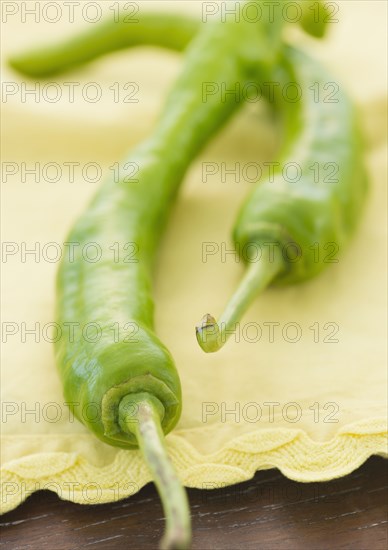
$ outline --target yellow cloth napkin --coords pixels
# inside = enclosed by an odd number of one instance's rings
[[[230,253],[223,258],[221,252],[231,248],[230,231],[238,209],[251,184],[235,183],[233,175],[223,180],[221,171],[203,183],[202,162],[216,162],[228,169],[254,160],[262,162],[272,157],[276,140],[262,104],[246,106],[194,163],[188,173],[163,242],[155,279],[156,331],[174,355],[183,386],[183,413],[177,428],[166,438],[172,459],[185,486],[211,489],[251,478],[258,469],[276,467],[292,479],[306,482],[324,480],[347,474],[373,454],[386,454],[386,388],[385,337],[386,274],[385,187],[386,176],[385,43],[386,2],[339,2],[338,24],[331,24],[329,36],[322,44],[292,29],[289,37],[325,61],[359,103],[368,143],[367,159],[371,188],[363,217],[353,242],[321,276],[300,286],[266,291],[248,311],[238,333],[218,354],[204,354],[195,342],[194,327],[206,311],[218,315],[244,270]],[[116,500],[134,493],[151,480],[140,453],[120,450],[101,443],[68,413],[54,363],[49,324],[54,321],[54,278],[58,263],[47,261],[56,254],[46,243],[57,243],[62,251],[67,232],[96,189],[93,168],[81,175],[87,163],[99,163],[106,175],[131,146],[151,132],[167,90],[179,70],[181,59],[177,54],[147,48],[120,52],[57,79],[64,91],[64,82],[78,82],[73,104],[65,93],[55,104],[22,97],[22,80],[4,66],[3,81],[16,83],[20,88],[3,103],[3,162],[16,173],[3,178],[2,238],[13,253],[3,258],[2,468],[2,512],[13,509],[34,490],[47,488],[72,501],[89,504]],[[75,24],[24,23],[13,17],[4,26],[3,55],[75,31]],[[126,82],[138,82],[138,103],[114,102],[111,85],[123,92]],[[100,102],[86,103],[80,91],[91,82],[98,82],[103,93]],[[214,243],[219,252],[203,260],[203,243]],[[58,182],[46,181],[56,175],[46,163],[57,163],[63,172]],[[22,252],[40,245],[40,262]],[[178,7],[198,13],[200,3],[185,2]],[[30,169],[38,162],[38,181],[22,171]],[[74,163],[74,181],[68,178],[68,162]],[[271,342],[268,323],[277,323]],[[299,341],[292,343],[296,328],[301,332]],[[162,7],[177,9],[175,1]],[[36,337],[25,330],[36,329]]]

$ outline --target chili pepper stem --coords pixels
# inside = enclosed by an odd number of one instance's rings
[[[201,322],[196,328],[196,334],[197,340],[202,350],[208,353],[218,351],[225,343],[236,328],[236,324],[242,317],[254,299],[260,292],[266,288],[275,277],[284,267],[284,262],[280,255],[275,253],[266,247],[261,247],[262,251],[262,255],[259,261],[251,262],[237,289],[227,304],[218,322],[212,315],[206,313]]]
[[[185,491],[176,473],[168,456],[163,432],[161,426],[161,422],[164,412],[163,406],[158,399],[151,395],[146,394],[128,395],[121,401],[119,411],[120,423],[122,427],[136,436],[141,451],[151,472],[162,503],[166,519],[166,530],[160,544],[160,550],[184,550],[189,548],[191,541],[191,523],[188,499]]]

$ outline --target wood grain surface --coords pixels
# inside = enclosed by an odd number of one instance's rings
[[[193,525],[193,550],[220,549],[321,549],[384,550],[388,547],[387,526],[387,462],[379,457],[373,457],[355,472],[341,479],[323,483],[300,484],[289,480],[276,470],[261,471],[249,482],[211,491],[189,490]],[[17,509],[1,517],[2,536],[0,545],[6,550],[73,550],[83,548],[117,550],[156,549],[162,533],[164,521],[160,504],[154,487],[151,483],[135,495],[119,502],[93,506],[79,505],[62,501],[53,492],[43,491],[35,493]]]

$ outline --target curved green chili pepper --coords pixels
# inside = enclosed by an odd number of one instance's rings
[[[165,408],[162,425],[165,432],[169,432],[178,419],[180,408],[179,381],[169,355],[153,333],[153,305],[151,295],[152,268],[162,230],[185,171],[199,150],[240,105],[235,96],[226,96],[223,102],[213,95],[203,100],[202,83],[208,81],[231,88],[238,82],[244,84],[250,81],[257,68],[256,54],[251,54],[255,44],[257,51],[265,51],[267,58],[274,54],[266,45],[274,39],[271,29],[245,24],[220,23],[206,26],[188,49],[184,68],[167,100],[164,111],[152,136],[136,148],[124,162],[139,168],[133,181],[116,183],[113,179],[106,181],[73,229],[68,240],[78,244],[74,261],[61,263],[58,280],[58,312],[61,322],[73,319],[87,322],[91,318],[102,327],[109,327],[114,322],[137,322],[136,343],[113,342],[113,335],[108,335],[96,344],[83,341],[58,341],[57,350],[66,392],[81,402],[97,402],[102,404],[102,417],[95,421],[83,420],[104,442],[130,448],[137,445],[135,436],[122,432],[115,415],[116,407],[124,395],[151,390],[153,394],[159,397]],[[114,263],[109,246],[115,243],[137,243],[136,263]],[[99,243],[106,261],[88,262],[81,256],[82,245],[91,242]],[[117,386],[129,372],[130,385]],[[265,66],[262,73],[264,79],[267,74]],[[140,383],[134,386],[134,378]]]
[[[140,12],[136,21],[126,22],[127,15],[121,12],[117,22],[110,18],[96,25],[92,29],[82,33],[53,46],[44,46],[38,49],[9,58],[10,66],[20,72],[32,77],[45,77],[74,68],[108,53],[129,47],[145,45],[152,45],[178,51],[182,51],[197,33],[201,23],[187,16],[164,13]]]
[[[196,330],[198,342],[204,351],[211,352],[220,349],[256,295],[270,283],[281,285],[299,282],[312,277],[319,273],[327,264],[315,261],[315,256],[312,251],[317,242],[323,245],[332,243],[340,249],[347,243],[358,221],[364,202],[367,186],[367,179],[363,164],[363,149],[355,109],[346,94],[340,88],[334,101],[317,103],[311,89],[315,85],[321,89],[326,84],[334,80],[318,61],[295,49],[288,48],[283,63],[283,72],[279,76],[279,82],[298,82],[303,92],[303,98],[294,104],[279,100],[283,114],[283,125],[286,131],[285,142],[278,170],[274,173],[274,178],[256,186],[244,204],[238,216],[234,231],[234,240],[239,249],[248,253],[243,258],[250,266],[238,289],[227,305],[218,323],[210,314],[206,315]],[[315,165],[322,170],[326,165],[338,170],[338,180],[325,183],[321,173],[318,182],[314,181],[313,169]],[[282,174],[282,167],[288,163],[293,163],[299,168],[300,176],[296,182],[286,181]],[[263,254],[258,262],[252,258],[259,249]]]

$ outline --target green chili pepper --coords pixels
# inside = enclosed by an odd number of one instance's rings
[[[285,132],[283,153],[273,179],[257,184],[243,206],[234,227],[234,240],[239,251],[244,250],[243,259],[249,263],[248,270],[235,294],[231,298],[218,322],[210,314],[206,315],[196,330],[197,340],[204,351],[211,352],[219,350],[256,295],[269,284],[284,285],[299,282],[317,275],[328,263],[316,261],[313,251],[316,244],[341,249],[348,241],[360,217],[367,189],[367,179],[363,164],[363,147],[355,109],[342,88],[338,88],[338,94],[329,101],[317,101],[312,88],[323,90],[325,84],[335,82],[334,77],[324,69],[318,61],[291,47],[286,50],[282,72],[275,77],[279,83],[299,82],[303,95],[295,104],[279,98]],[[282,167],[292,162],[299,170],[299,181],[287,181],[282,174]],[[323,170],[330,166],[337,176],[324,180]],[[318,181],[314,181],[313,165],[320,170]],[[262,255],[258,262],[253,259],[259,249]]]
[[[111,52],[129,47],[145,45],[153,45],[182,52],[200,28],[200,23],[194,19],[183,15],[176,15],[164,13],[141,12],[136,15],[136,21],[128,22],[126,13],[121,13],[117,21],[110,18],[96,25],[90,30],[77,35],[61,43],[49,47],[45,46],[35,50],[15,56],[9,59],[9,65],[18,71],[31,77],[45,77],[71,69]]]

